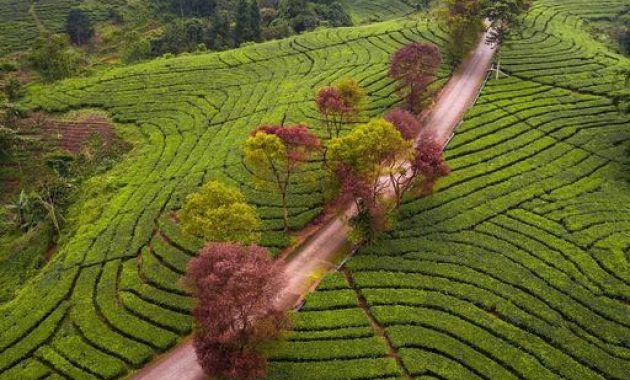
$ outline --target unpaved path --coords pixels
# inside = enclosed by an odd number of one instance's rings
[[[440,93],[431,111],[426,118],[422,132],[418,135],[418,140],[430,135],[434,135],[439,143],[446,144],[450,136],[459,124],[465,112],[475,101],[481,86],[492,63],[494,51],[492,47],[485,45],[485,35],[477,47],[455,73]],[[279,305],[290,309],[314,288],[320,275],[334,267],[334,259],[341,248],[347,245],[348,226],[339,218],[335,218],[321,227],[319,231],[309,238],[287,262],[286,272],[289,279],[287,287],[278,300]],[[190,340],[188,340],[141,371],[133,378],[137,380],[200,380],[206,378],[196,361],[196,357]],[[355,208],[348,208],[344,214],[347,218],[355,213]]]

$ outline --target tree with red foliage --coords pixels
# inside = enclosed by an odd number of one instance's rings
[[[389,173],[406,171],[405,164],[412,158],[413,150],[412,142],[404,140],[400,132],[389,122],[383,119],[374,119],[368,123],[357,127],[342,137],[333,139],[329,144],[330,158],[328,162],[334,182],[338,186],[340,198],[342,202],[354,201],[358,212],[357,216],[350,221],[353,228],[354,240],[369,240],[385,230],[388,224],[387,214],[391,211],[386,195],[389,190],[389,184],[386,178]]]
[[[335,87],[323,87],[318,92],[316,99],[317,106],[320,112],[324,117],[324,121],[328,137],[330,139],[334,137],[339,137],[339,135],[347,117],[353,112],[352,108],[343,98],[339,90]]]
[[[414,161],[412,163],[412,167],[416,175],[420,175],[420,186],[422,194],[429,194],[434,191],[434,187],[438,179],[449,175],[451,171],[443,156],[443,151],[442,146],[433,139],[429,139],[419,143],[416,147],[416,152]]]
[[[389,74],[393,78],[401,82],[400,89],[406,95],[407,110],[411,112],[418,113],[422,104],[422,101],[427,92],[429,85],[437,78],[437,72],[441,62],[441,58],[438,48],[432,44],[411,43],[397,50],[391,57]]]
[[[274,125],[264,125],[256,128],[246,142],[244,150],[246,162],[255,174],[258,184],[263,187],[270,186],[279,193],[283,209],[283,216],[284,230],[288,233],[289,225],[287,198],[288,190],[292,176],[297,172],[302,165],[309,161],[313,153],[321,148],[320,140],[303,124],[285,127]]]
[[[184,279],[184,283],[194,296],[197,302],[193,310],[195,325],[193,345],[200,365],[208,376],[231,379],[253,379],[266,377],[266,359],[259,349],[261,344],[278,339],[289,324],[286,312],[278,308],[275,301],[286,285],[286,278],[283,265],[278,261],[274,262],[265,249],[255,245],[246,246],[230,243],[211,243],[201,250],[198,256],[189,262]]]
[[[357,214],[349,221],[353,228],[350,238],[355,241],[369,240],[377,236],[386,231],[390,223],[387,214],[386,208],[382,203],[382,194],[362,177],[356,174],[355,170],[349,165],[345,163],[339,163],[336,167],[334,174],[338,184],[338,197],[336,201],[340,204],[344,205],[353,202],[357,210]]]
[[[402,135],[404,139],[409,140],[413,139],[418,132],[420,128],[420,124],[415,115],[403,109],[399,108],[395,108],[386,115],[385,119],[394,125]]]

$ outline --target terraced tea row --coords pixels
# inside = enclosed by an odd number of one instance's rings
[[[413,0],[341,0],[350,15],[354,25],[357,25],[362,23],[386,20],[391,18],[403,16],[410,14],[417,10]]]
[[[52,32],[60,32],[64,30],[67,16],[70,10],[84,3],[90,2],[90,6],[86,9],[91,18],[96,21],[104,21],[107,16],[107,10],[96,1],[74,0],[55,0],[37,1],[15,0],[0,0],[0,56],[14,52],[27,50],[38,35],[40,27]]]
[[[53,87],[31,88],[30,105],[54,112],[90,106],[107,109],[136,147],[125,160],[108,174],[91,180],[82,191],[79,202],[70,211],[70,226],[74,226],[53,260],[13,301],[0,307],[0,379],[41,378],[43,373],[70,378],[116,378],[148,361],[157,352],[164,351],[190,330],[189,299],[177,283],[190,257],[201,244],[181,234],[169,214],[180,205],[183,197],[211,178],[237,184],[256,206],[264,221],[264,244],[275,249],[287,245],[288,238],[282,231],[280,200],[274,194],[258,191],[242,161],[241,147],[249,132],[258,124],[308,121],[320,135],[324,134],[312,101],[316,89],[350,75],[360,81],[369,91],[371,104],[365,116],[380,113],[396,101],[393,84],[386,74],[389,55],[404,43],[423,39],[441,43],[441,32],[423,21],[396,21],[365,27],[321,31],[277,42],[261,44],[219,54],[179,57],[103,72],[93,77],[64,81]],[[289,200],[292,227],[299,229],[320,212],[322,200],[319,171],[314,163],[296,178]],[[81,350],[71,351],[70,345],[80,345]]]
[[[382,378],[407,372],[414,378],[426,377],[468,379],[626,379],[630,370],[630,226],[627,148],[630,140],[630,116],[619,112],[618,103],[627,99],[629,94],[616,72],[630,61],[610,52],[576,28],[576,20],[541,1],[531,11],[524,34],[504,49],[503,60],[510,77],[490,82],[445,152],[453,171],[434,196],[405,202],[397,229],[380,242],[364,249],[346,265],[352,289],[340,285],[333,292],[328,283],[307,301],[307,311],[299,314],[297,341],[305,330],[323,330],[327,336],[318,339],[318,351],[326,353],[316,361],[299,351],[292,341],[275,356],[284,359],[272,365],[281,380],[288,353],[294,353],[290,362],[306,374],[329,370],[332,378]],[[349,358],[365,358],[376,365],[379,356],[371,352],[385,347],[402,358],[403,372],[373,372],[371,366],[352,374],[334,373]],[[373,321],[372,334],[383,328],[387,338],[366,347],[361,340],[372,335],[351,330],[357,322],[349,316],[362,314]],[[363,310],[356,301],[363,297],[370,308]],[[336,321],[332,326],[322,326],[321,320]],[[347,342],[350,351],[335,352]]]

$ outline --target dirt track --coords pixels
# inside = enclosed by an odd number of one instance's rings
[[[434,135],[439,143],[446,144],[450,136],[459,124],[465,112],[475,101],[480,88],[492,63],[494,52],[492,47],[486,45],[484,37],[477,47],[455,73],[441,92],[425,121],[423,129],[418,138],[419,140],[429,135]],[[316,283],[312,274],[329,270],[333,265],[331,261],[340,248],[347,244],[348,228],[340,219],[336,218],[322,226],[319,231],[306,241],[288,261],[286,271],[289,278],[288,286],[278,301],[280,305],[290,308],[302,297],[310,292]],[[197,363],[191,341],[186,341],[138,373],[133,379],[140,380],[198,380],[206,378]],[[349,209],[345,216],[351,216],[355,210]]]

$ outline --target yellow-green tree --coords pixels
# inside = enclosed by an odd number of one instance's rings
[[[445,44],[445,49],[450,57],[451,68],[454,68],[464,60],[479,40],[480,35],[484,28],[483,21],[481,14],[481,6],[479,0],[445,0],[445,8],[440,11],[440,23],[446,28],[448,37]]]
[[[248,139],[244,147],[245,162],[253,171],[257,183],[263,187],[269,187],[280,195],[283,212],[284,231],[288,232],[289,226],[287,196],[292,176],[297,172],[302,165],[308,161],[313,153],[320,148],[320,140],[310,132],[306,125],[283,126],[265,125],[257,128]]]
[[[238,189],[216,181],[212,181],[205,184],[199,191],[188,196],[182,208],[178,214],[183,230],[188,233],[210,242],[233,242],[247,244],[256,243],[260,238],[260,232],[261,222],[254,207],[248,204],[245,197]]]
[[[364,88],[355,80],[351,78],[347,78],[338,82],[336,87],[343,102],[349,106],[354,114],[359,114],[363,109],[365,105],[367,96]]]
[[[406,178],[408,167],[408,162],[413,159],[414,154],[412,141],[405,139],[393,124],[383,119],[374,119],[368,123],[357,127],[348,134],[342,137],[334,139],[328,144],[329,167],[332,171],[332,175],[339,188],[339,194],[341,202],[352,201],[356,206],[359,214],[350,222],[354,229],[353,234],[356,240],[370,239],[387,228],[388,222],[388,214],[392,209],[392,205],[387,200],[386,195],[391,189],[395,194],[396,206],[403,191],[402,187],[397,185]]]

